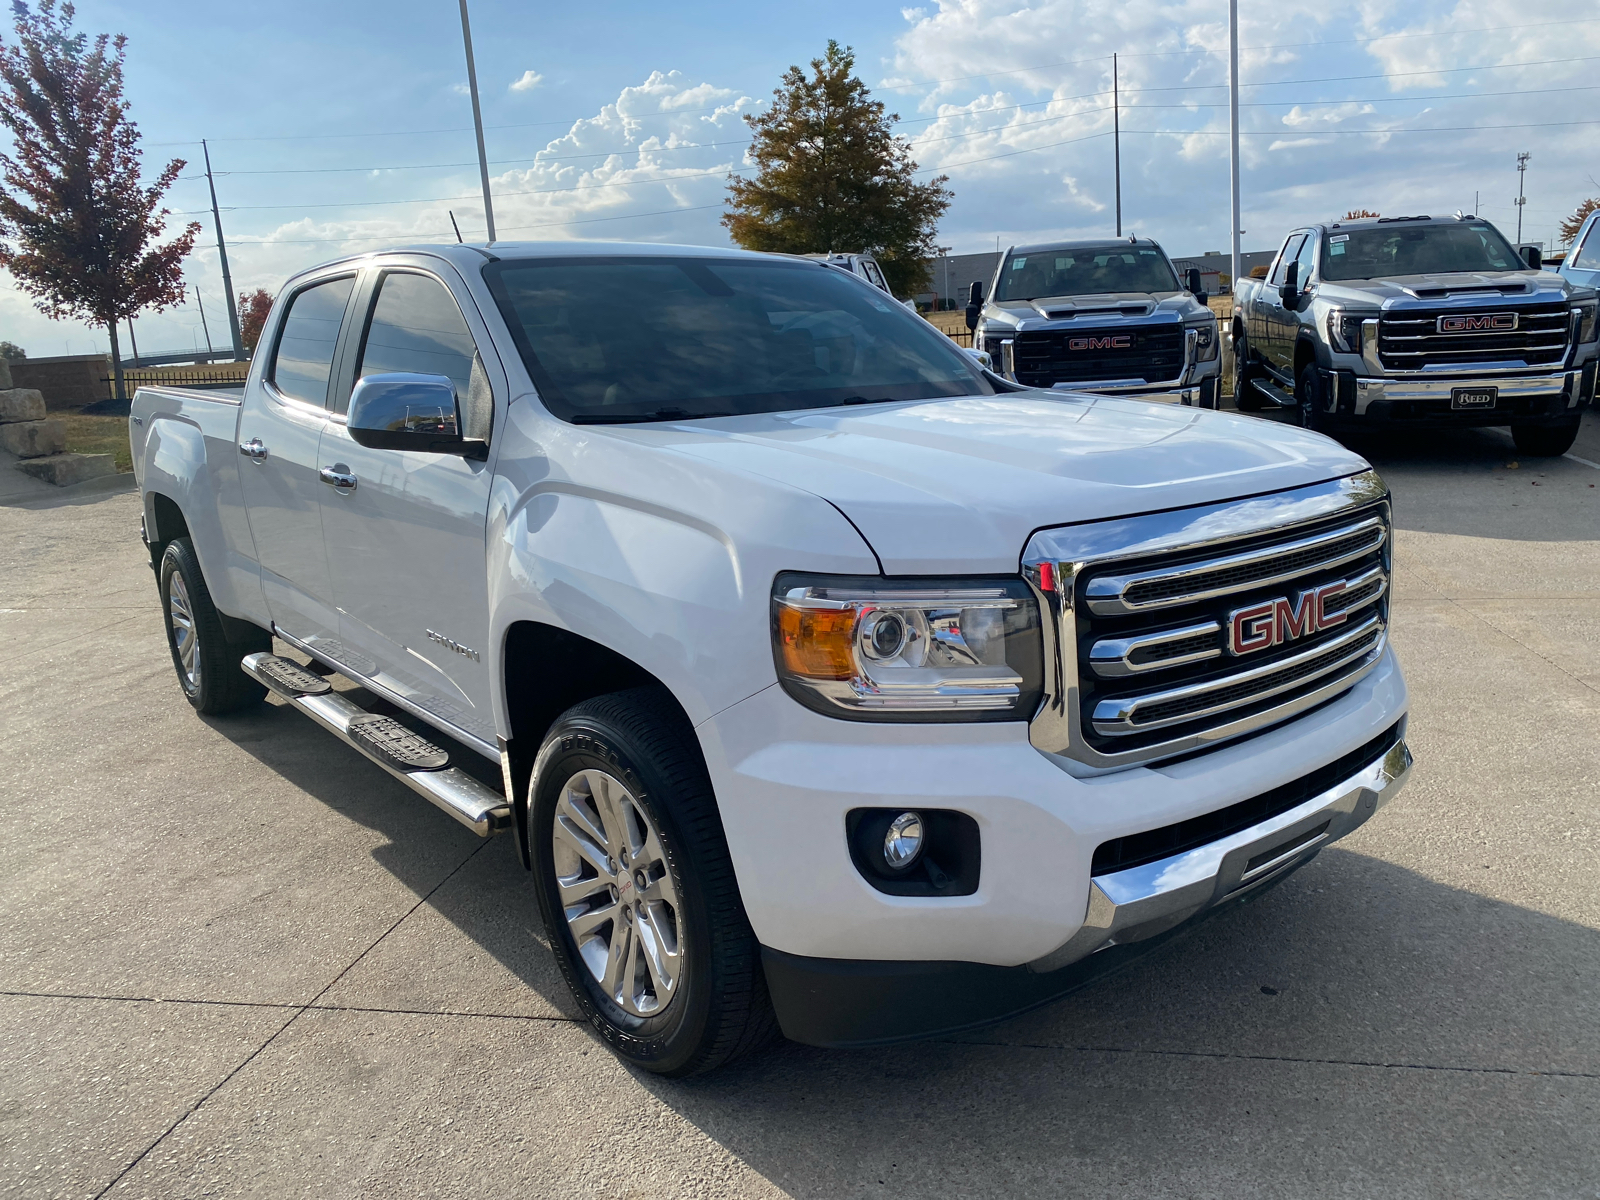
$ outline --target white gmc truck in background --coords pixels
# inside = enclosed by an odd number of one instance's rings
[[[1387,489],[1363,460],[1318,434],[1223,413],[1021,386],[990,372],[880,290],[816,261],[699,248],[566,243],[408,247],[341,260],[298,274],[279,294],[242,393],[141,388],[129,421],[147,542],[180,686],[200,713],[226,714],[275,694],[479,834],[512,833],[576,1002],[616,1053],[644,1069],[676,1076],[711,1069],[775,1034],[829,1047],[883,1043],[991,1022],[1077,988],[1206,915],[1276,883],[1392,799],[1409,772],[1406,689],[1387,636],[1391,532]]]

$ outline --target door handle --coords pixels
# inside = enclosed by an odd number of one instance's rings
[[[268,456],[268,449],[257,436],[246,442],[239,443],[239,451],[241,455],[248,457],[258,465]]]
[[[325,466],[319,469],[319,477],[323,482],[332,486],[344,494],[354,490],[357,486],[357,477],[346,464],[337,463],[331,466]]]

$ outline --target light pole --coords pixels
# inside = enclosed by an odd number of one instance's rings
[[[1517,207],[1517,232],[1516,239],[1519,244],[1522,239],[1523,208],[1525,204],[1524,185],[1526,166],[1531,157],[1531,152],[1522,152],[1517,154],[1517,167],[1519,174],[1519,192],[1515,203]]]
[[[467,0],[459,0],[460,13],[474,122],[487,229],[488,241],[491,245],[496,239],[496,235],[478,89],[468,14]]]
[[[1229,47],[1230,55],[1229,78],[1230,126],[1231,238],[1230,289],[1236,286],[1241,266],[1240,213],[1239,89],[1238,30],[1238,0],[1229,0]]]
[[[1114,139],[1115,206],[1116,210],[1116,235],[1119,239],[1122,235],[1122,210],[1120,180],[1120,104],[1119,100],[1117,56],[1114,52],[1113,59]]]

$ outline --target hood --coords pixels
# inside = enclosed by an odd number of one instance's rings
[[[890,574],[1014,573],[1029,535],[1036,529],[1208,503],[1306,485],[1366,470],[1366,461],[1326,437],[1259,419],[1142,401],[1056,392],[895,403],[720,419],[649,429],[664,449],[785,482],[829,500],[856,525]]]
[[[1459,272],[1402,276],[1368,280],[1321,281],[1317,286],[1318,298],[1332,302],[1390,306],[1399,304],[1453,302],[1530,303],[1559,300],[1565,291],[1560,278],[1548,272],[1519,271],[1515,272]]]
[[[1043,327],[1047,322],[1064,321],[1078,322],[1091,321],[1096,325],[1128,319],[1143,320],[1157,314],[1171,314],[1174,319],[1209,311],[1187,292],[1142,293],[1122,292],[1051,297],[1038,297],[1026,300],[989,301],[984,315],[988,320],[1030,328]]]

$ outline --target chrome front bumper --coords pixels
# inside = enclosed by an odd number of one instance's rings
[[[1341,782],[1297,806],[1253,826],[1172,857],[1092,879],[1083,927],[1066,944],[1028,966],[1034,972],[1052,972],[1108,947],[1128,944],[1157,936],[1219,904],[1261,886],[1302,864],[1323,848],[1356,829],[1398,793],[1409,777],[1414,762],[1402,735],[1383,756]]]
[[[1356,378],[1355,416],[1363,416],[1374,401],[1450,400],[1453,390],[1477,387],[1494,387],[1502,399],[1565,394],[1568,408],[1575,407],[1580,402],[1582,368],[1532,376],[1490,376],[1479,378],[1457,376],[1435,379],[1410,377]]]

